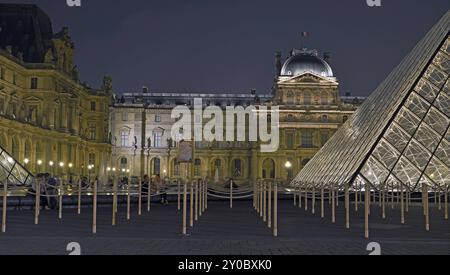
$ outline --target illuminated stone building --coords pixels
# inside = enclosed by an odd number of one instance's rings
[[[167,176],[172,179],[180,177],[180,168],[176,159],[176,144],[170,149],[168,140],[171,136],[171,127],[176,120],[170,116],[172,109],[178,105],[186,105],[193,109],[194,98],[201,98],[205,106],[215,105],[220,106],[225,110],[226,106],[275,105],[280,106],[280,147],[275,153],[261,153],[258,143],[246,142],[196,142],[194,175],[199,178],[207,178],[216,183],[224,183],[231,177],[239,184],[245,184],[258,179],[267,178],[274,178],[286,181],[292,178],[304,166],[356,109],[363,98],[339,97],[339,84],[329,64],[323,59],[319,57],[317,51],[304,49],[293,50],[283,66],[280,53],[276,54],[276,80],[272,93],[258,94],[254,91],[239,93],[197,93],[193,94],[154,92],[146,88],[137,93],[124,93],[122,97],[117,99],[112,110],[111,125],[113,140],[113,150],[111,166],[118,167],[119,171],[126,171],[130,168],[130,174],[138,176],[144,174]],[[287,162],[291,164],[290,168],[284,167]],[[147,145],[149,137],[151,144]]]
[[[74,47],[66,27],[59,32],[53,33],[51,22],[47,15],[35,5],[0,4],[0,145],[33,173],[40,172],[50,172],[57,175],[65,175],[69,173],[88,175],[88,166],[92,165],[91,173],[103,175],[106,170],[105,166],[112,148],[108,142],[108,123],[111,92],[111,80],[106,76],[102,89],[93,89],[79,82],[76,66],[73,61]]]

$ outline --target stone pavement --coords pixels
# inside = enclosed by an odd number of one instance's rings
[[[83,208],[80,217],[76,213],[76,209],[64,209],[63,220],[58,220],[56,211],[42,211],[39,225],[34,225],[34,212],[30,210],[16,211],[8,211],[7,233],[0,235],[0,254],[68,254],[66,247],[69,242],[78,242],[81,246],[82,254],[113,254],[216,255],[251,255],[356,254],[367,255],[366,247],[368,243],[374,241],[380,243],[383,254],[450,254],[450,223],[443,219],[443,213],[434,208],[431,209],[431,232],[425,232],[420,206],[412,208],[406,217],[407,225],[400,225],[399,209],[392,210],[388,208],[386,221],[381,220],[378,207],[373,207],[371,218],[371,240],[363,239],[363,212],[355,213],[352,205],[350,230],[345,229],[343,203],[337,210],[337,224],[331,224],[330,209],[326,208],[326,217],[323,221],[318,214],[314,215],[296,207],[290,199],[279,202],[279,238],[273,238],[271,232],[253,209],[251,201],[234,202],[234,208],[230,210],[227,202],[210,202],[208,209],[192,229],[188,229],[189,236],[181,236],[181,214],[173,203],[168,206],[153,204],[150,214],[145,211],[139,218],[134,204],[131,221],[126,221],[125,216],[126,205],[121,205],[118,215],[118,225],[111,227],[111,208],[101,207],[98,211],[98,232],[95,236],[90,233],[92,216],[90,208]],[[319,211],[319,203],[315,209]]]

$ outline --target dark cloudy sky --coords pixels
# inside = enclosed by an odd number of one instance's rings
[[[255,87],[259,93],[268,92],[271,86],[274,72],[274,52],[280,49],[285,57],[293,47],[300,47],[300,35],[303,30],[312,34],[305,46],[333,53],[332,66],[341,83],[341,93],[350,92],[355,95],[368,95],[401,60],[450,7],[450,0],[382,0],[383,7],[369,8],[364,0],[161,0],[82,0],[83,7],[70,9],[63,0],[0,0],[7,3],[36,3],[51,16],[55,33],[63,26],[69,26],[72,37],[76,44],[76,61],[79,67],[81,78],[94,86],[100,85],[102,76],[109,73],[113,78],[116,92],[139,90],[144,85],[159,91],[246,92]]]

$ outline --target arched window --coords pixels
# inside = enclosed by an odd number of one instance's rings
[[[322,115],[321,118],[321,122],[324,123],[328,123],[329,122],[329,118],[328,115]]]
[[[263,163],[262,177],[266,179],[274,179],[275,177],[275,162],[271,159],[266,159]]]
[[[242,160],[240,159],[235,159],[233,165],[234,163],[233,168],[234,166],[234,171],[233,173],[234,177],[241,177],[242,175]]]
[[[24,156],[25,158],[30,159],[31,157],[31,143],[30,141],[26,141],[25,144],[25,150],[24,154],[25,152]]]
[[[17,160],[19,159],[19,141],[15,136],[12,140],[12,149],[11,153],[13,157]]]

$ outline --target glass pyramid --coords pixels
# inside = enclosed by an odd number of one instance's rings
[[[9,185],[8,190],[12,188],[16,189],[16,190],[21,188],[26,189],[31,188],[34,178],[32,174],[19,163],[9,154],[0,146],[0,180],[2,187],[5,182]]]
[[[450,38],[450,10],[374,92],[357,111],[338,131],[294,179],[293,185],[308,185],[328,187],[331,183],[340,187],[347,183],[351,185],[368,183],[375,189],[402,184],[412,191],[419,190],[424,183],[434,189],[446,189],[450,184]]]

